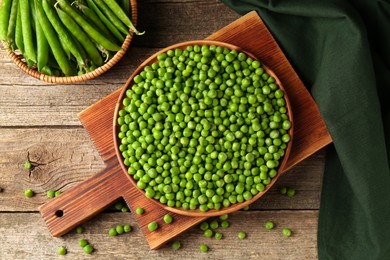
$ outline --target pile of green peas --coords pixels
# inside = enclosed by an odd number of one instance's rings
[[[123,100],[123,108],[118,111],[118,130],[119,149],[122,154],[124,164],[139,188],[145,191],[145,195],[171,207],[176,207],[184,209],[207,211],[211,209],[218,209],[249,200],[264,189],[277,174],[277,169],[285,153],[290,137],[288,131],[291,127],[283,92],[276,83],[274,78],[265,72],[259,61],[248,57],[245,53],[214,45],[192,45],[185,48],[172,49],[158,55],[156,62],[145,67],[139,74],[134,77],[132,86],[126,90]]]

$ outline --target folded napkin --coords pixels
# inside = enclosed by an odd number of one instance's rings
[[[390,172],[389,168],[390,142],[390,0],[336,0],[288,0],[284,1],[262,0],[221,0],[242,15],[254,9],[258,12],[305,84],[309,89],[319,107],[334,144],[327,148],[327,156],[321,198],[318,229],[318,251],[319,259],[390,259]]]

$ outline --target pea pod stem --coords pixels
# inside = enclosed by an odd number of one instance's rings
[[[39,0],[35,0],[35,4],[36,8],[38,21],[43,29],[46,39],[47,39],[53,54],[53,55],[62,71],[66,76],[71,76],[76,74],[75,69],[71,65],[60,43],[57,35],[54,29],[51,25],[47,17]]]
[[[145,33],[146,32],[139,32],[135,27],[128,16],[126,14],[121,8],[118,3],[114,0],[105,0],[106,5],[110,8],[121,21],[137,35],[141,35]]]
[[[119,39],[120,42],[123,42],[125,38],[124,37],[121,33],[111,22],[100,10],[95,3],[91,0],[87,0],[88,5],[97,15],[100,19],[107,27],[116,38]]]
[[[120,32],[126,35],[130,34],[128,29],[116,15],[105,3],[103,0],[93,0],[94,2],[105,15],[115,26]]]
[[[22,29],[24,48],[24,56],[29,66],[37,61],[36,56],[34,45],[32,30],[31,21],[32,20],[30,6],[29,1],[24,0],[20,2],[20,5]]]
[[[10,15],[10,13],[12,5],[12,0],[3,0],[2,3],[0,13],[0,40],[5,41],[6,41],[7,37],[7,33]]]
[[[100,44],[106,49],[112,51],[118,51],[122,48],[108,39],[99,32],[87,21],[75,10],[72,7],[66,0],[58,0],[58,3],[63,11],[70,15],[77,23],[94,41],[99,43]]]
[[[84,48],[91,61],[97,66],[101,66],[103,64],[103,60],[99,52],[93,43],[88,36],[72,18],[72,17],[62,10],[58,8],[56,8],[56,10],[62,23],[66,26],[71,33],[79,42]]]
[[[16,23],[18,12],[18,8],[19,0],[13,0],[12,3],[11,10],[10,14],[8,27],[7,32],[7,40],[9,45],[12,49],[14,51],[16,46],[15,43],[15,35]]]

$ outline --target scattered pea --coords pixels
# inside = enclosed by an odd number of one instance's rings
[[[59,197],[57,196],[61,195],[61,191],[55,191],[55,197]]]
[[[89,244],[87,244],[87,245],[83,247],[83,251],[87,254],[91,254],[93,252],[94,248]]]
[[[216,232],[214,236],[215,238],[219,240],[223,238],[223,234],[219,232]]]
[[[287,191],[287,193],[286,193],[288,197],[291,197],[295,196],[296,192],[297,191],[293,188],[288,188]]]
[[[83,239],[82,239],[80,240],[79,241],[79,245],[82,249],[83,248],[87,245],[89,244],[87,240]]]
[[[79,227],[76,227],[75,231],[76,229],[76,233],[80,234],[84,232],[84,228],[81,226],[77,226]]]
[[[208,229],[204,231],[204,236],[208,238],[211,238],[213,235],[213,231],[209,229]]]
[[[265,224],[265,228],[268,230],[270,230],[274,228],[274,223],[271,221],[267,221]]]
[[[219,216],[219,219],[223,221],[228,219],[229,215],[228,217],[228,214],[224,214],[224,215]]]
[[[209,249],[207,245],[203,244],[202,243],[199,247],[200,251],[203,252],[207,252]]]
[[[67,254],[67,250],[64,246],[60,246],[62,247],[59,247],[57,251],[58,255],[66,255]]]
[[[24,167],[26,170],[30,170],[32,167],[32,165],[30,161],[26,161],[24,164]]]
[[[152,232],[158,229],[159,226],[157,222],[152,222],[148,224],[148,228],[150,232]]]
[[[137,208],[136,211],[137,214],[140,215],[144,214],[144,209],[142,208]]]
[[[241,231],[238,233],[238,238],[241,239],[245,239],[247,235],[245,232]]]
[[[200,224],[200,229],[203,231],[207,230],[208,228],[209,230],[209,223],[205,221]]]
[[[131,225],[124,225],[123,228],[124,232],[127,233],[131,231],[132,230]]]
[[[47,197],[50,198],[54,198],[55,196],[55,191],[53,190],[48,190],[47,193]]]
[[[283,236],[288,237],[289,237],[293,234],[292,233],[291,229],[287,228],[283,228],[282,232]]]
[[[126,212],[128,212],[128,208],[127,207],[123,207],[122,206],[121,211],[125,213]]]
[[[243,208],[241,209],[244,211],[248,211],[249,210],[249,206],[250,205],[246,206]]]
[[[120,201],[118,202],[114,205],[114,206],[116,210],[120,211],[124,206],[122,202]]]
[[[226,221],[222,221],[221,223],[221,227],[224,228],[228,228],[230,224],[229,223],[229,222],[225,220]]]
[[[172,249],[175,250],[179,250],[181,247],[181,243],[178,241],[174,241],[172,244]]]
[[[168,214],[166,214],[163,219],[164,219],[164,222],[168,224],[171,224],[173,220],[172,216]]]
[[[109,236],[117,236],[118,234],[118,233],[115,228],[110,228],[108,234],[109,232]]]
[[[282,187],[280,188],[280,192],[283,196],[284,195],[287,193],[287,187]]]
[[[24,191],[24,193],[25,197],[30,198],[34,196],[34,192],[30,189],[28,189]]]
[[[121,234],[124,233],[124,229],[123,226],[119,225],[118,224],[115,228],[115,229],[117,233],[117,234]]]
[[[219,225],[218,221],[214,220],[210,223],[210,228],[212,229],[216,229],[220,226]]]

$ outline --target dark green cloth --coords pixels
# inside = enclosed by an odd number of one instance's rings
[[[305,84],[310,90],[319,107],[334,142],[328,149],[321,198],[318,229],[318,251],[319,259],[390,259],[390,173],[389,169],[390,143],[390,2],[386,0],[347,1],[303,0],[268,1],[264,0],[221,0],[226,4],[241,14],[254,10],[258,12]]]

